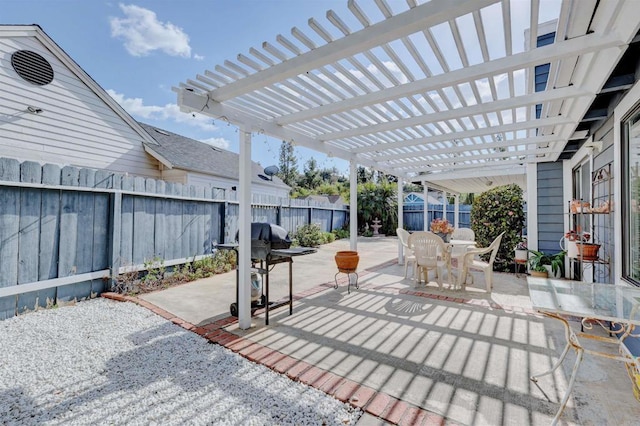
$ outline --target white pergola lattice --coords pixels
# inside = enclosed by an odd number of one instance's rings
[[[524,185],[524,163],[555,161],[637,30],[639,9],[634,1],[561,1],[556,21],[545,27],[556,33],[554,44],[527,50],[513,42],[522,39],[526,46],[536,46],[541,5],[540,0],[472,0],[466,1],[434,0],[418,5],[412,0],[391,3],[404,9],[395,13],[385,0],[374,1],[381,19],[375,23],[355,1],[348,1],[351,25],[332,11],[327,12],[328,25],[310,18],[308,31],[293,27],[290,36],[277,35],[275,43],[266,42],[261,46],[181,84],[178,90],[180,108],[223,119],[248,131],[264,133],[409,180],[423,180],[455,192],[470,192],[477,183],[486,191],[488,181],[500,184],[506,179]],[[534,92],[534,67],[551,64],[546,90]],[[528,8],[529,21],[512,19],[514,9]],[[536,119],[535,105],[542,105],[541,117]],[[467,179],[464,185],[455,185],[454,180]]]
[[[538,22],[553,2],[537,0],[433,0],[420,4],[415,0],[398,1],[374,0],[367,2],[348,1],[349,17],[328,10],[325,23],[310,18],[307,29],[293,28],[288,36],[278,35],[274,40],[213,68],[175,88],[181,110],[206,114],[238,126],[250,138],[250,132],[260,132],[402,178],[453,192],[482,192],[488,187],[513,182],[525,187],[525,164],[556,160],[635,34],[640,22],[640,8],[634,0],[573,0],[555,2],[557,11],[552,22]],[[546,88],[536,92],[534,77],[536,66],[550,64]],[[555,42],[537,48],[539,35],[555,32]],[[541,106],[540,117],[536,117],[536,104]]]

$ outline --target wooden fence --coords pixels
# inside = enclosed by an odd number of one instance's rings
[[[98,170],[63,167],[0,158],[0,320],[40,307],[93,297],[107,289],[110,277],[131,269],[143,269],[145,262],[159,258],[168,266],[187,262],[210,253],[217,242],[230,242],[236,238],[239,204],[221,189],[190,186]],[[317,202],[273,198],[268,200],[262,196],[259,204],[252,204],[252,221],[278,223],[292,234],[300,225],[317,222],[325,232],[342,227],[348,223],[348,209],[320,206]]]
[[[405,205],[403,209],[403,218],[404,228],[410,231],[424,230],[424,204],[416,205]],[[471,218],[470,220],[471,210],[471,205],[459,205],[459,216],[458,227],[463,227],[470,228]],[[440,204],[427,204],[428,214],[428,224],[434,219],[443,217],[443,206]],[[454,216],[455,214],[453,205],[447,205],[447,209],[446,213],[447,219],[452,225],[455,223]]]

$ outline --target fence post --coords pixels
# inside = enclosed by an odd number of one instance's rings
[[[282,226],[282,199],[280,198],[278,206],[276,208],[276,223],[278,226]]]
[[[112,288],[116,281],[119,271],[121,260],[120,252],[121,238],[122,210],[122,192],[117,191],[111,195],[111,205],[109,222],[110,224],[110,239],[111,243],[109,249],[109,254],[111,274],[110,284]]]
[[[331,208],[330,222],[329,231],[330,232],[334,231],[333,230],[334,224],[334,213],[335,209],[333,208]]]
[[[227,237],[226,232],[227,234],[227,222],[229,203],[228,201],[225,201],[223,207],[221,216],[220,221],[220,234],[219,234],[222,240],[223,241],[219,241],[219,243],[226,243],[231,242]]]

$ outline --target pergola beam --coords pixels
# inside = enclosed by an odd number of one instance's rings
[[[539,92],[529,95],[523,95],[491,102],[477,104],[463,108],[447,110],[393,121],[336,132],[328,133],[318,139],[327,141],[352,137],[367,134],[374,134],[380,132],[444,121],[459,119],[471,116],[520,108],[570,98],[595,95],[595,93],[573,86]],[[277,120],[279,123],[283,120]]]
[[[420,151],[414,151],[410,153],[412,158],[417,158],[435,155],[455,153],[471,151],[483,150],[501,148],[506,148],[514,146],[520,146],[548,144],[558,141],[558,137],[553,135],[548,136],[542,136],[530,138],[521,138],[474,145],[466,145],[428,149]],[[403,159],[408,157],[408,153],[400,154],[377,154],[376,157],[379,162]]]
[[[271,136],[303,146],[336,157],[349,161],[356,160],[358,164],[376,169],[389,174],[396,174],[393,170],[388,169],[376,162],[337,147],[332,146],[297,132],[291,129],[276,125],[272,122],[251,117],[232,107],[214,101],[203,93],[198,93],[192,89],[182,87],[173,89],[178,95],[178,104],[183,112],[204,114],[218,120],[222,120],[243,128],[247,131],[267,134]]]
[[[396,142],[377,145],[375,148],[371,146],[355,148],[350,151],[356,153],[365,153],[373,150],[382,151],[390,149],[403,148],[439,142],[450,141],[457,139],[462,139],[497,134],[507,132],[514,132],[529,129],[533,129],[544,126],[553,126],[572,123],[574,121],[569,117],[562,116],[558,117],[548,118],[523,122],[512,123],[507,125],[490,127],[466,131],[454,132],[430,137],[405,140]]]
[[[450,163],[445,163],[444,167],[437,163],[438,168],[445,171],[449,170],[466,169],[476,167],[485,167],[490,168],[498,166],[529,163],[548,162],[549,158],[545,156],[539,158],[523,160],[517,159],[487,161],[474,164],[463,163],[446,165]],[[429,173],[434,171],[427,167],[420,168],[412,167],[402,168],[404,167],[398,167],[394,169],[396,173],[407,173],[417,175],[421,173]]]

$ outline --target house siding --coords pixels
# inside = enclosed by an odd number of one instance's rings
[[[168,170],[162,170],[162,179],[168,182],[172,182],[176,183],[187,184],[187,172],[183,170],[175,169]]]
[[[137,132],[35,36],[17,36],[13,33],[11,37],[0,37],[0,94],[0,150],[4,157],[11,157],[22,161],[29,160],[39,162],[101,169],[159,179],[158,162],[145,153],[142,145],[143,137]],[[37,86],[23,80],[11,66],[10,56],[17,50],[30,50],[42,55],[51,65],[54,71],[54,82],[44,86]],[[31,114],[26,111],[28,105],[43,109],[41,114]]]
[[[596,281],[613,282],[613,278],[616,276],[615,265],[615,238],[613,213],[602,215],[593,215],[593,238],[597,243],[602,245],[599,253],[601,258],[608,260],[608,264],[596,265],[595,275]],[[593,169],[597,170],[614,162],[614,134],[613,130],[614,120],[611,118],[601,127],[595,132],[594,139],[603,142],[601,150],[593,158]],[[612,175],[612,179],[608,184],[604,184],[593,193],[591,188],[589,189],[594,207],[596,207],[609,197],[610,201],[614,199],[616,184],[616,176]]]
[[[210,186],[229,189],[233,186],[238,186],[238,180],[221,178],[189,171],[186,176],[186,184],[191,185],[208,187]],[[252,194],[258,194],[273,197],[287,198],[289,196],[289,192],[288,188],[281,188],[253,182],[251,184],[251,190]]]
[[[556,162],[552,163],[542,163],[538,164],[537,176],[538,230],[538,249],[545,252],[560,252],[560,247],[559,242],[564,233],[563,188],[563,166],[562,162]]]

